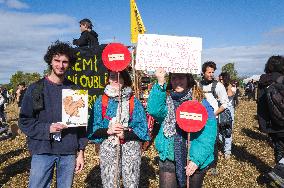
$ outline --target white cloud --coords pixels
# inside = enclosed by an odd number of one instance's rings
[[[266,33],[264,34],[268,36],[279,35],[284,35],[284,27],[277,27],[279,28],[275,28],[270,31]]]
[[[42,75],[43,70],[46,69],[46,65],[42,60],[48,46],[54,41],[58,39],[64,41],[71,41],[73,36],[74,38],[80,35],[77,25],[77,21],[73,18],[65,15],[53,14],[39,14],[23,13],[2,11],[0,10],[0,76],[0,83],[8,83],[11,76],[13,74],[17,71],[32,72],[38,72]]]
[[[219,48],[204,49],[202,56],[202,62],[210,60],[214,61],[217,65],[216,76],[220,73],[222,66],[228,63],[235,63],[235,69],[238,71],[239,75],[245,75],[262,74],[264,69],[265,64],[269,57],[273,55],[284,55],[284,44],[258,44],[260,45],[248,46],[235,46]]]
[[[29,5],[18,0],[0,0],[0,3],[5,4],[7,7],[17,9],[24,9],[29,8]]]
[[[51,42],[57,40],[70,41],[74,38],[79,37],[78,21],[74,18],[66,15],[58,14],[39,14],[27,13],[11,12],[0,10],[0,83],[8,83],[11,76],[13,74],[17,71],[32,72],[37,72],[41,74],[46,67],[45,63],[43,61],[43,56]],[[217,64],[219,72],[222,66],[230,62],[234,62],[237,70],[240,75],[247,75],[260,74],[263,72],[264,66],[268,58],[272,55],[284,55],[284,43],[279,40],[275,40],[275,36],[283,36],[284,31],[283,27],[281,28],[274,29],[264,34],[266,38],[265,44],[260,44],[252,46],[230,46],[219,48],[204,49],[202,53],[202,62],[209,60],[214,60]],[[109,38],[100,41],[103,43],[107,43],[114,40]],[[7,3],[7,0],[0,0],[0,3]],[[216,75],[219,74],[217,70]]]
[[[274,28],[267,32],[263,34],[263,36],[265,43],[272,44],[283,44],[284,42],[284,26],[280,27],[278,27]]]

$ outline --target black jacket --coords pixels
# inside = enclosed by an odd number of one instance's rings
[[[283,75],[277,72],[272,72],[274,73],[265,74],[261,75],[259,82],[258,91],[257,109],[257,113],[259,126],[261,131],[268,133],[275,133],[279,136],[284,137],[284,129],[281,128],[271,121],[271,119],[269,113],[268,105],[265,92],[265,88],[272,84],[273,82],[277,82],[276,81],[279,76],[281,76]]]
[[[33,98],[32,92],[36,87],[36,83],[31,84],[28,88],[24,96],[21,109],[19,121],[19,126],[22,131],[27,135],[27,140],[29,151],[33,154],[76,154],[78,150],[84,150],[87,144],[86,131],[85,127],[68,128],[63,130],[61,135],[63,139],[59,142],[52,139],[52,135],[50,133],[50,125],[53,123],[62,121],[62,89],[71,89],[72,87],[71,82],[67,80],[62,84],[56,84],[52,83],[45,78],[44,81],[43,93],[44,101],[44,109],[37,113],[33,110]]]
[[[94,47],[99,45],[98,39],[98,35],[95,31],[91,30],[89,33],[89,31],[85,31],[81,33],[81,35],[79,39],[74,39],[73,41],[73,45],[75,45],[79,47]]]

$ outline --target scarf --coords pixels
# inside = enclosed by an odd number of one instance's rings
[[[177,107],[183,102],[192,98],[192,91],[190,90],[186,91],[181,93],[173,92],[170,93],[170,96],[167,96],[166,103],[168,110],[168,112],[165,118],[164,123],[163,131],[165,136],[168,137],[170,137],[176,134],[176,121],[175,112]]]
[[[200,83],[201,85],[205,85],[205,86],[210,84],[213,83],[214,79],[210,80],[206,80],[203,78]]]
[[[124,87],[126,88],[122,88],[121,93],[120,102],[118,106],[117,107],[116,113],[116,117],[114,117],[110,120],[109,125],[116,123],[118,118],[120,117],[120,121],[119,121],[124,127],[128,127],[129,117],[129,100],[132,94],[132,89],[129,87]],[[107,85],[104,91],[105,94],[110,98],[114,99],[114,100],[119,102],[119,90],[115,88],[110,85]],[[117,143],[117,141],[115,141],[115,136],[110,136],[109,138],[114,145],[118,144]]]
[[[174,148],[176,167],[176,175],[178,180],[178,184],[182,187],[186,185],[186,177],[185,170],[187,158],[187,151],[186,147],[187,135],[183,130],[182,131],[176,123],[176,119],[175,114],[176,110],[180,104],[181,104],[185,101],[193,99],[192,98],[192,90],[187,90],[187,91],[180,93],[175,92],[171,92],[167,99],[168,113],[165,119],[164,129],[163,130],[166,137],[169,137],[174,136]]]

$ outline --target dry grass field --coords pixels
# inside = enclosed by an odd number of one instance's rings
[[[244,188],[261,187],[276,187],[264,175],[268,172],[274,164],[273,157],[273,152],[269,138],[264,134],[258,131],[258,125],[255,118],[256,112],[256,106],[255,102],[241,100],[239,105],[236,109],[232,155],[231,159],[225,159],[220,157],[218,165],[219,176],[205,176],[204,188],[221,188],[240,187]],[[30,164],[31,159],[27,148],[24,135],[20,133],[15,138],[1,141],[0,150],[0,187],[10,188],[27,187]],[[99,159],[96,154],[94,144],[89,144],[86,149],[86,164],[83,172],[75,176],[73,187],[77,188],[88,187],[92,187],[96,188],[101,187],[99,164]],[[141,172],[140,187],[158,187],[158,177],[157,154],[152,146],[148,151],[143,153]],[[17,109],[14,105],[10,105],[7,109],[9,125],[12,126],[14,132],[16,131],[17,121]]]

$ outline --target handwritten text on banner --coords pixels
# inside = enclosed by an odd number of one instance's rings
[[[154,71],[161,66],[166,72],[179,73],[185,73],[200,74],[201,68],[201,60],[202,42],[202,38],[194,37],[168,36],[167,35],[143,34],[138,36],[138,40],[136,56],[136,64],[135,68],[138,70]]]

